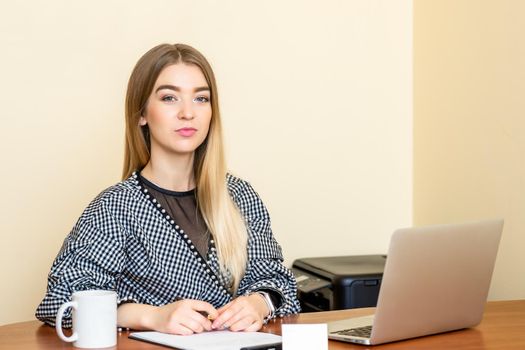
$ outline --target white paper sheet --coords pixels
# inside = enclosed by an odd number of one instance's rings
[[[328,350],[327,324],[282,324],[282,336],[283,350]]]
[[[174,335],[157,332],[135,332],[130,334],[130,338],[142,340],[176,348],[184,350],[237,350],[243,347],[277,343],[281,342],[281,337],[273,334],[258,332],[242,332],[220,331],[212,331],[186,336]]]

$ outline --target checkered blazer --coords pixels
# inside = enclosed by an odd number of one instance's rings
[[[207,255],[202,257],[184,232],[141,183],[136,173],[131,177],[107,189],[97,196],[85,210],[72,230],[65,239],[61,249],[53,263],[49,275],[46,295],[36,310],[36,318],[53,326],[56,314],[62,304],[71,299],[71,294],[76,291],[93,289],[116,290],[119,303],[134,302],[159,306],[173,302],[180,298],[204,300],[219,308],[235,298],[229,290],[231,283],[230,277],[221,275],[216,250],[211,239]],[[283,258],[281,248],[273,236],[268,212],[257,194],[247,182],[228,174],[227,184],[231,196],[243,215],[248,229],[248,261],[246,270],[238,288],[237,295],[244,295],[260,290],[273,290],[281,296],[282,302],[274,315],[281,316],[301,311],[296,294],[296,282],[292,273],[282,265]],[[71,327],[71,310],[64,314],[63,327]]]

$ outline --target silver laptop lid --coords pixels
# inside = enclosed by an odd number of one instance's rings
[[[481,321],[487,297],[498,248],[503,226],[503,219],[456,225],[446,225],[401,229],[394,232],[391,241],[376,310],[371,338],[371,344],[377,344],[475,326]]]

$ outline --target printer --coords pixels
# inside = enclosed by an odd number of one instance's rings
[[[386,260],[386,255],[362,255],[356,256],[317,257],[296,259],[293,263],[292,270],[297,280],[298,290],[298,296],[303,312],[323,311],[376,306],[384,268]]]

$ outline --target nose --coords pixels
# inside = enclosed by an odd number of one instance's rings
[[[178,118],[181,119],[190,120],[194,119],[195,115],[194,114],[192,101],[185,101],[182,105],[180,112],[179,110]]]

